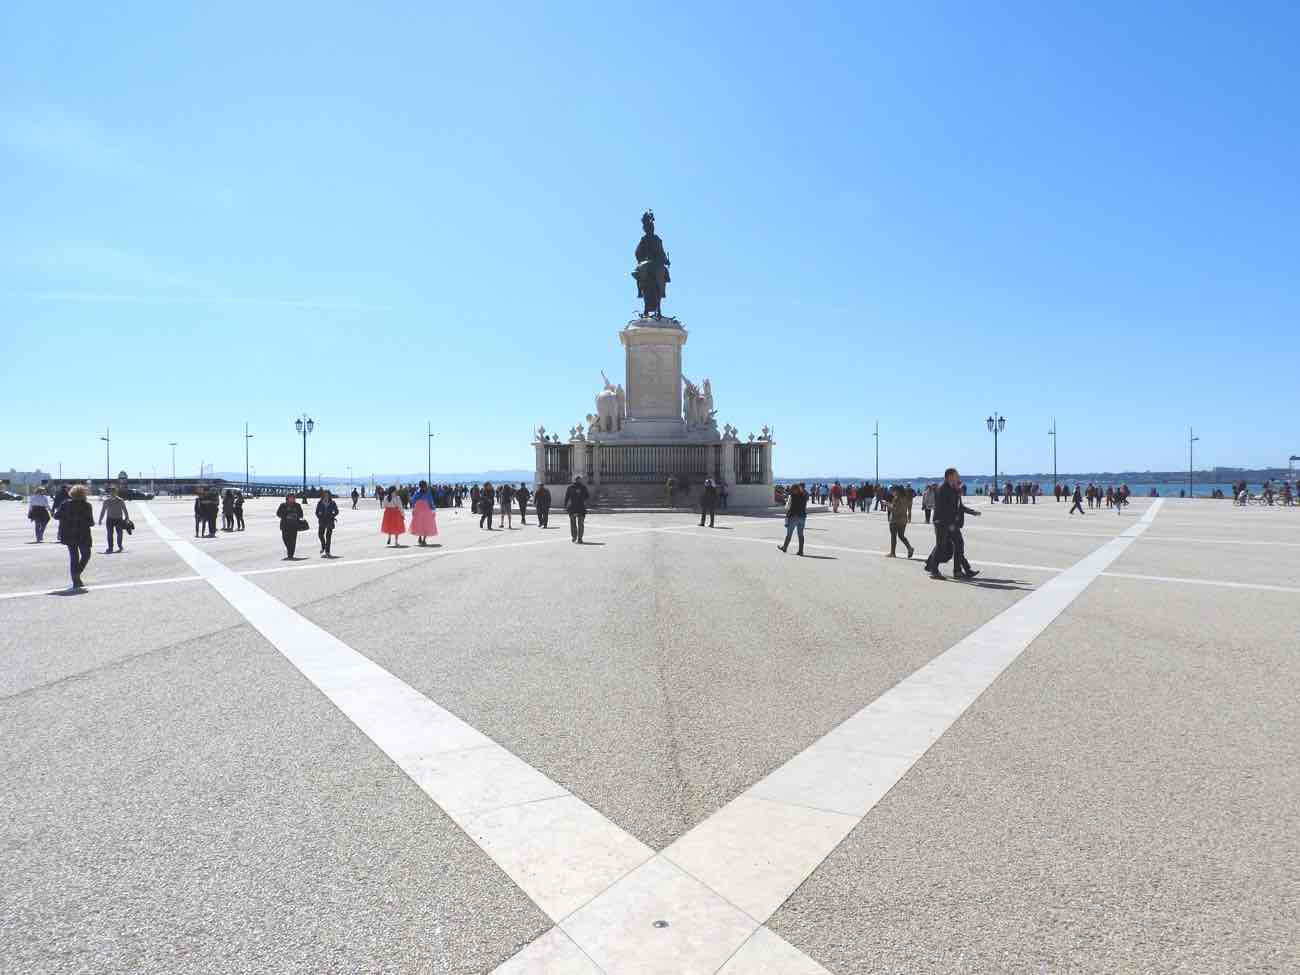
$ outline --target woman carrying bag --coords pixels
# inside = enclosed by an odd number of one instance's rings
[[[285,561],[295,560],[295,555],[298,532],[306,530],[309,526],[304,517],[302,508],[293,494],[289,494],[277,509],[276,514],[280,521],[280,527],[282,538],[286,551]]]
[[[332,536],[339,513],[337,504],[328,490],[323,490],[320,498],[316,507],[316,515],[318,523],[318,536],[321,547],[320,557],[325,558],[333,558],[331,551]]]
[[[51,518],[51,501],[43,486],[39,486],[34,493],[28,496],[28,519],[33,522],[36,543],[42,543],[44,534]]]

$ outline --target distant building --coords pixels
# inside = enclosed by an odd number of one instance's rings
[[[24,486],[48,483],[51,479],[51,475],[38,469],[34,471],[18,471],[12,468],[8,472],[0,475],[0,481],[7,486]]]

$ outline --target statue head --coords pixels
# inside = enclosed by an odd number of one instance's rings
[[[652,210],[647,209],[642,215],[641,220],[644,233],[649,235],[654,233],[655,227],[655,217]]]

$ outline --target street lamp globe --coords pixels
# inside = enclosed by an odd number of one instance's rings
[[[306,422],[306,429],[309,434],[313,432],[314,426],[314,419],[308,418]]]
[[[1003,432],[1005,430],[1006,418],[999,416],[997,423],[999,432]]]
[[[993,417],[989,416],[986,421],[987,428],[991,433],[994,429],[995,425],[995,421]]]
[[[304,427],[303,421],[300,417],[299,419],[295,421],[295,427],[297,432],[301,435]]]

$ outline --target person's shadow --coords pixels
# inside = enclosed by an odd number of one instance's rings
[[[83,588],[79,589],[73,588],[51,591],[47,595],[62,597],[88,595],[88,589]]]
[[[982,576],[972,580],[958,578],[951,580],[972,587],[1008,591],[1033,591],[1034,587],[1026,584],[1021,580],[1008,579],[988,578]]]
[[[802,557],[807,559],[824,560],[838,560],[837,557],[826,555],[811,555],[806,553]]]

